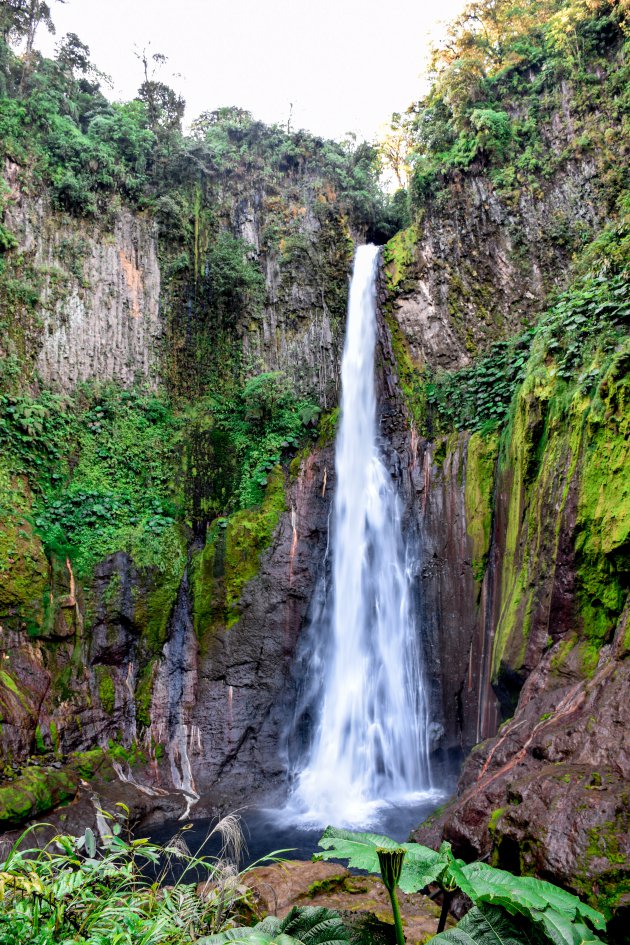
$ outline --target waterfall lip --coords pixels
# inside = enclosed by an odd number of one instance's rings
[[[318,620],[309,630],[311,680],[304,683],[311,702],[305,713],[312,731],[310,751],[301,758],[284,815],[297,824],[314,825],[343,822],[347,826],[365,826],[378,821],[381,813],[398,805],[407,807],[444,797],[432,784],[428,748],[428,704],[418,636],[417,615],[414,611],[409,550],[402,531],[402,504],[383,458],[377,419],[375,367],[378,247],[370,245],[357,248],[350,291],[342,370],[341,414],[335,449],[336,481],[331,536],[332,582]]]

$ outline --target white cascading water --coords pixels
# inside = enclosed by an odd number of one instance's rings
[[[350,292],[346,341],[343,355],[341,420],[336,443],[337,480],[334,509],[332,605],[328,612],[332,627],[315,628],[328,652],[311,654],[324,667],[317,725],[310,754],[298,776],[292,803],[302,811],[302,822],[351,826],[367,826],[384,804],[409,803],[426,797],[431,788],[428,758],[427,703],[410,591],[410,570],[401,528],[401,504],[378,448],[374,362],[376,327],[376,278],[379,248],[369,245],[357,249]]]

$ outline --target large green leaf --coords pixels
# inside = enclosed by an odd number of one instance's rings
[[[418,891],[439,878],[448,864],[447,859],[442,854],[416,843],[399,843],[386,836],[370,833],[354,832],[328,827],[318,842],[325,852],[316,855],[316,859],[338,859],[348,861],[348,866],[378,874],[380,873],[377,849],[405,849],[405,855],[399,885],[404,892],[411,893]]]
[[[602,941],[589,929],[581,923],[574,923],[566,916],[552,909],[548,909],[543,912],[532,912],[531,919],[535,926],[540,929],[546,939],[556,945],[602,945]]]
[[[531,877],[518,877],[483,863],[476,862],[461,867],[461,872],[467,884],[460,887],[475,903],[486,902],[496,905],[500,905],[512,913],[519,912],[525,915],[530,915],[535,911],[543,912],[553,910],[570,921],[585,920],[596,929],[605,931],[605,920],[601,914],[582,902],[579,898],[548,882]]]
[[[556,945],[588,945],[600,940],[586,928],[586,923],[597,930],[605,930],[605,918],[577,897],[550,883],[530,877],[520,877],[480,862],[469,864],[455,858],[448,843],[442,843],[439,853],[418,844],[397,843],[390,838],[376,834],[351,832],[328,827],[319,843],[326,851],[317,858],[347,860],[348,865],[375,873],[379,873],[378,849],[405,849],[405,858],[399,884],[402,890],[409,893],[419,891],[431,882],[438,881],[444,889],[453,890],[457,888],[468,896],[484,915],[487,908],[496,907],[514,917],[524,917],[533,933],[535,927],[546,940]]]
[[[527,933],[513,918],[507,915],[502,909],[485,906],[481,908],[473,907],[460,921],[457,927],[446,931],[431,939],[431,945],[490,945],[531,945],[532,939]]]

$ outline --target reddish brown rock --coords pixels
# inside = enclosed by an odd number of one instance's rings
[[[358,916],[365,923],[367,916],[377,921],[373,932],[379,940],[393,941],[393,920],[390,901],[386,889],[377,876],[356,876],[338,864],[306,861],[289,861],[281,864],[258,867],[247,874],[246,883],[251,888],[264,912],[283,917],[296,905],[325,907],[339,911],[354,925]],[[435,934],[440,910],[428,897],[418,894],[412,896],[399,892],[399,900],[406,940],[410,945],[422,943]]]

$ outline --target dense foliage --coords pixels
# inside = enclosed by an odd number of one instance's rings
[[[32,49],[27,59],[16,56],[8,42],[11,32],[0,38],[0,144],[8,158],[48,185],[59,207],[78,215],[90,215],[111,210],[114,195],[139,206],[155,208],[166,225],[189,226],[188,212],[182,219],[183,194],[193,186],[219,185],[227,174],[256,175],[261,185],[271,186],[281,177],[311,175],[314,185],[335,187],[340,201],[357,225],[390,236],[398,227],[401,208],[384,195],[379,185],[379,153],[374,146],[349,138],[343,143],[326,140],[306,132],[265,125],[240,108],[230,107],[201,115],[193,124],[191,136],[182,134],[183,100],[147,70],[147,58],[144,54],[145,78],[134,101],[112,104],[100,89],[105,78],[89,60],[89,49],[72,33],[58,45],[57,57],[51,61]],[[0,243],[11,238],[0,233]],[[166,57],[157,55],[152,58],[163,62]]]
[[[118,549],[132,553],[138,566],[181,571],[182,549],[181,526],[193,525],[192,495],[181,487],[182,447],[192,466],[197,438],[206,436],[214,449],[208,457],[210,501],[203,509],[205,516],[225,515],[261,502],[269,470],[315,433],[319,409],[307,400],[297,400],[282,373],[260,374],[228,393],[213,395],[187,408],[152,392],[126,391],[114,386],[86,386],[70,398],[44,391],[37,398],[26,393],[0,395],[0,448],[3,466],[13,474],[26,474],[34,498],[33,523],[48,553],[72,560],[79,575],[87,576],[95,563]],[[7,515],[13,512],[13,492],[7,477]]]
[[[624,273],[610,275],[600,271],[596,274],[578,279],[567,291],[560,293],[556,301],[538,321],[534,329],[505,341],[496,342],[469,367],[458,371],[438,373],[425,382],[424,393],[431,422],[437,431],[456,429],[480,430],[495,427],[507,418],[514,393],[523,380],[527,370],[534,370],[538,360],[554,359],[558,376],[565,381],[577,379],[587,393],[596,383],[612,353],[627,335],[630,319],[630,285]]]
[[[255,904],[238,868],[243,843],[237,818],[230,815],[218,823],[196,855],[189,852],[184,829],[162,847],[144,839],[124,839],[120,818],[102,811],[111,831],[98,840],[89,826],[81,837],[55,836],[42,848],[24,849],[25,833],[0,864],[0,939],[8,945],[27,941],[39,945],[54,941],[93,945],[115,942],[121,945],[229,945],[232,941],[260,945],[343,945],[353,938],[341,915],[327,908],[294,907],[283,920],[271,915],[259,922]],[[596,933],[606,929],[602,915],[551,883],[525,877],[516,877],[482,863],[465,864],[454,858],[447,843],[437,852],[415,843],[399,844],[387,837],[328,828],[319,842],[324,851],[317,858],[347,860],[350,866],[381,874],[397,909],[396,886],[415,893],[436,882],[448,904],[456,888],[466,893],[475,906],[454,930],[443,933],[444,942],[474,941],[478,945],[494,942],[498,929],[514,945],[525,943],[572,945],[601,942]],[[215,833],[222,840],[219,856],[207,856],[202,849]],[[400,943],[404,942],[399,920]],[[397,867],[390,871],[392,857]],[[272,853],[265,861],[277,859]]]
[[[218,823],[209,836],[221,837],[220,856],[207,856],[202,848],[193,855],[186,844],[185,828],[162,847],[145,839],[126,839],[119,818],[100,812],[111,832],[98,839],[89,827],[81,837],[57,836],[42,848],[27,849],[28,830],[0,865],[0,940],[5,945],[46,945],[53,942],[99,945],[185,945],[229,927],[252,914],[238,864],[242,839],[236,817],[228,816]]]
[[[620,166],[627,152],[628,68],[623,59],[610,61],[610,50],[623,46],[626,5],[612,0],[545,0],[517,3],[512,0],[473,0],[451,24],[446,42],[433,52],[433,84],[426,98],[414,104],[405,116],[395,115],[389,140],[399,140],[398,153],[408,165],[412,203],[418,210],[427,199],[438,196],[454,173],[470,168],[485,171],[499,190],[514,195],[525,188],[540,192],[546,179],[569,160],[589,157],[600,163],[607,201],[613,206],[623,185],[624,176]],[[554,146],[553,115],[564,113],[562,95],[570,82],[572,95],[571,114],[565,130],[568,137],[565,149]]]
[[[576,176],[584,166],[606,223],[599,232],[579,213],[551,212],[542,237],[553,247],[552,257],[566,259],[567,278],[550,280],[568,288],[549,297],[543,314],[533,314],[511,338],[491,330],[482,351],[467,339],[466,346],[472,356],[470,366],[454,371],[415,367],[392,319],[393,340],[401,385],[416,425],[427,435],[459,430],[487,431],[507,423],[516,390],[544,363],[560,381],[592,393],[627,335],[630,295],[628,287],[629,243],[627,175],[619,169],[626,163],[630,108],[627,55],[628,35],[627,4],[608,0],[497,0],[473,0],[450,26],[447,41],[432,53],[433,82],[429,93],[404,115],[396,114],[385,142],[387,158],[402,177],[406,170],[415,225],[399,236],[386,258],[397,272],[390,289],[404,292],[401,273],[412,258],[409,249],[423,225],[424,214],[438,221],[447,215],[465,180],[474,194],[474,180],[483,181],[483,201],[495,201],[505,219],[514,265],[518,267],[523,237],[516,222],[529,219],[533,201],[548,198],[553,211],[553,187]],[[479,278],[480,319],[488,319],[487,285]],[[541,252],[538,263],[554,264]]]

